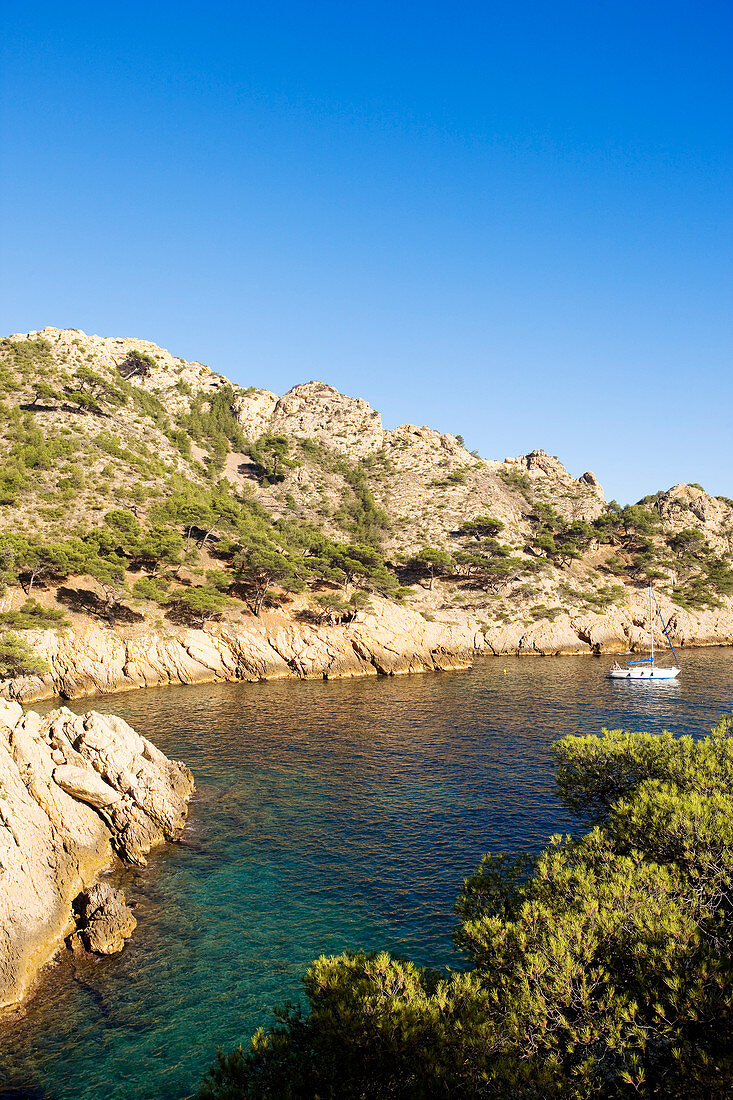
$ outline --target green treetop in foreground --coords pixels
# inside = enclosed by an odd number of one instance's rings
[[[592,828],[582,836],[554,837],[540,856],[488,856],[463,887],[456,907],[461,921],[455,940],[472,964],[465,972],[436,973],[382,953],[319,957],[303,979],[309,1010],[291,1005],[280,1011],[271,1030],[256,1032],[248,1049],[220,1055],[201,1088],[204,1100],[249,1098],[544,1098],[655,1097],[706,1100],[733,1096],[733,719],[726,719],[703,740],[603,731],[601,736],[565,738],[555,745],[560,796]]]

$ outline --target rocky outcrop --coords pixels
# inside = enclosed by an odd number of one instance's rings
[[[138,924],[126,900],[122,891],[114,888],[108,882],[99,882],[80,895],[74,906],[78,930],[70,938],[70,946],[75,950],[80,943],[87,951],[104,955],[119,953],[124,947],[125,940],[131,936]]]
[[[262,389],[239,391],[234,400],[233,410],[240,425],[246,437],[250,440],[256,440],[270,430],[274,411],[280,400],[278,396],[270,391]]]
[[[343,676],[449,667],[468,662],[474,648],[526,653],[597,652],[638,644],[638,582],[656,554],[676,639],[687,644],[727,644],[732,637],[729,569],[733,563],[733,502],[685,483],[643,499],[653,545],[647,551],[624,521],[573,530],[576,521],[593,522],[607,511],[601,486],[591,471],[575,479],[557,458],[540,449],[497,463],[467,450],[461,437],[410,424],[384,431],[378,411],[320,381],[297,386],[281,397],[267,389],[236,386],[199,363],[188,363],[147,341],[89,336],[78,330],[45,329],[0,343],[0,361],[13,375],[12,402],[33,414],[48,439],[63,439],[57,452],[77,457],[60,471],[40,463],[19,500],[41,538],[57,539],[59,516],[70,531],[122,520],[149,529],[172,487],[185,484],[208,500],[213,469],[219,470],[238,500],[247,501],[287,529],[293,524],[312,525],[337,542],[348,542],[366,516],[379,536],[381,551],[402,582],[412,584],[411,613],[375,599],[376,613],[351,627],[318,627],[302,603],[253,621],[239,596],[225,613],[227,624],[196,631],[175,627],[157,601],[135,595],[141,565],[127,554],[132,607],[125,607],[126,621],[141,626],[110,630],[98,624],[105,601],[92,577],[67,578],[62,590],[39,576],[32,591],[52,611],[72,614],[73,628],[65,635],[31,636],[52,667],[50,677],[6,686],[5,693],[28,699],[60,693],[70,696],[156,684],[299,676]],[[465,522],[485,514],[500,522],[498,554],[518,561],[505,583],[486,575],[482,591],[473,581]],[[215,553],[218,537],[240,539],[227,517],[198,543],[197,554],[162,579],[172,598],[228,559]],[[89,416],[64,398],[74,371],[91,368],[113,387],[125,379],[123,404],[102,401],[89,449]],[[446,550],[458,562],[455,574],[426,599],[414,581],[409,559],[426,546]],[[264,477],[227,413],[229,408],[250,441],[269,431],[285,436],[291,449],[277,476]],[[27,593],[9,589],[0,598],[0,612],[20,610]],[[0,525],[7,534],[24,528],[15,509],[4,508]],[[716,569],[706,611],[681,611],[668,597],[689,608],[705,602],[709,568]],[[132,352],[145,355],[143,370],[127,375]],[[620,603],[603,611],[605,593],[622,588]],[[174,523],[192,554],[192,526]],[[56,386],[55,396],[40,400],[40,381]],[[231,450],[208,420],[225,423]],[[58,773],[59,786],[79,781],[68,771]],[[111,797],[98,786],[89,804]],[[555,530],[556,547],[549,545],[545,522]],[[1,441],[12,454],[16,442],[6,433]],[[51,508],[60,487],[65,500]],[[216,393],[226,401],[210,408]]]
[[[351,457],[368,455],[382,448],[384,434],[380,414],[365,401],[342,394],[332,386],[315,380],[294,387],[282,397],[261,389],[242,391],[235,398],[234,411],[245,434],[252,440],[267,432],[303,439],[308,438],[325,445],[334,452]]]
[[[588,471],[575,480],[557,457],[549,455],[543,450],[536,449],[526,455],[505,458],[503,466],[518,468],[529,475],[531,481],[536,488],[544,483],[557,493],[561,488],[584,491],[584,518],[593,519],[600,513],[605,505],[605,500],[601,484],[592,472]]]
[[[178,386],[183,386],[194,392],[213,393],[227,383],[227,379],[197,361],[188,362],[172,355],[165,349],[152,342],[135,338],[114,338],[91,335],[77,329],[60,329],[50,326],[40,330],[14,334],[8,339],[17,340],[41,338],[50,344],[54,355],[71,366],[93,360],[95,369],[106,368],[116,373],[131,350],[150,356],[149,372],[143,381],[136,378],[135,382],[156,393],[166,392],[166,407],[172,412],[187,409],[188,403]]]
[[[489,651],[497,655],[512,654],[563,655],[638,652],[647,651],[649,643],[649,619],[648,596],[644,590],[636,590],[622,604],[612,606],[602,612],[581,612],[563,613],[550,620],[544,618],[532,623],[521,621],[491,626],[485,631],[484,642]],[[658,597],[671,639],[676,648],[733,645],[733,602],[728,598],[721,607],[692,612],[680,609],[663,596]],[[666,642],[659,631],[657,622],[655,626],[655,637],[661,648],[666,649]]]
[[[133,864],[143,864],[152,846],[179,836],[194,783],[186,766],[170,760],[119,718],[93,712],[77,716],[64,707],[44,716],[32,712],[24,714],[19,703],[1,701],[0,710],[0,1009],[18,1002],[41,967],[74,928],[72,905],[118,857]],[[130,922],[104,888],[90,894],[84,910],[90,930],[85,942],[115,944],[130,931]]]
[[[321,382],[313,381],[293,388],[278,401],[272,414],[271,431],[292,437],[307,438],[326,443],[333,451],[352,457],[366,455],[382,447],[384,434],[380,414],[364,400],[343,395],[333,387]]]
[[[57,695],[68,697],[174,683],[205,683],[219,680],[244,681],[291,678],[330,678],[462,668],[469,666],[475,648],[484,645],[478,622],[468,616],[459,621],[428,622],[421,615],[373,595],[373,611],[349,625],[324,626],[313,623],[305,606],[297,603],[288,612],[270,612],[235,623],[209,624],[203,629],[110,628],[98,622],[83,619],[64,632],[37,632],[35,645],[52,669],[43,679],[33,677],[4,683],[3,693],[28,702]],[[77,796],[88,803],[110,797],[103,784],[85,790],[77,777],[69,771],[61,771],[60,781],[76,784]],[[115,801],[103,810],[110,815],[119,812]],[[109,783],[105,770],[99,773]]]
[[[714,497],[707,493],[698,485],[680,483],[665,492],[658,493],[654,501],[654,506],[666,530],[675,531],[686,529],[697,530],[704,535],[709,545],[718,553],[729,554],[733,548],[733,527],[731,523],[730,502],[724,498]]]
[[[88,804],[97,809],[104,809],[119,799],[118,792],[94,773],[73,765],[62,765],[54,769],[53,780],[60,788],[73,797]]]

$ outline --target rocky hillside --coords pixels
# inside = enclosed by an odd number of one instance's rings
[[[331,665],[352,665],[347,630],[387,621],[386,606],[400,605],[402,641],[432,623],[434,652],[484,644],[496,652],[571,652],[639,646],[649,625],[643,589],[652,581],[680,643],[728,642],[733,636],[733,501],[711,497],[698,485],[679,485],[625,508],[607,502],[593,473],[574,479],[557,459],[541,451],[497,462],[466,451],[460,438],[410,424],[385,431],[378,412],[320,382],[305,383],[281,397],[265,389],[236,386],[200,363],[189,363],[146,341],[88,336],[77,330],[44,329],[0,341],[0,444],[5,452],[0,485],[0,558],[4,635],[0,655],[7,676],[35,673],[57,687],[64,679],[58,661],[75,659],[65,639],[91,621],[125,639],[159,633],[185,640],[186,631],[272,633],[268,615],[298,631],[303,652],[308,632],[341,629]],[[312,665],[322,675],[331,666],[324,660]],[[289,672],[302,675],[296,659]]]
[[[348,397],[319,381],[297,386],[282,398],[264,389],[237,387],[200,364],[173,358],[167,351],[145,341],[89,337],[76,330],[50,330],[11,337],[0,344],[0,383],[4,388],[9,461],[2,479],[5,506],[25,501],[33,507],[26,526],[48,530],[93,519],[108,506],[124,504],[139,515],[180,487],[177,476],[208,488],[219,479],[264,505],[272,517],[311,522],[340,539],[354,533],[354,499],[364,486],[387,516],[377,518],[378,540],[390,554],[418,550],[427,542],[444,541],[473,513],[488,510],[506,525],[507,537],[520,545],[528,532],[528,487],[534,499],[551,501],[564,518],[594,520],[604,509],[603,493],[592,473],[575,481],[558,460],[539,452],[500,463],[469,454],[457,437],[410,424],[385,432],[380,415],[361,399]],[[0,520],[3,527],[21,518],[11,508]],[[279,454],[274,438],[287,439],[286,453]]]

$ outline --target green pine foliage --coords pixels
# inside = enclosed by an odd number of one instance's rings
[[[48,665],[34,653],[29,643],[16,634],[3,631],[0,635],[0,679],[10,679],[23,676],[42,676],[48,669]]]
[[[0,624],[13,630],[57,629],[70,625],[62,610],[51,608],[45,608],[35,599],[31,598],[26,600],[20,608],[0,613]]]
[[[733,745],[729,718],[704,739],[604,731],[599,737],[566,737],[555,745],[560,796],[590,829],[576,836],[555,836],[540,855],[488,855],[462,888],[456,909],[460,922],[455,938],[468,963],[466,970],[434,972],[381,952],[324,956],[313,962],[304,979],[305,1006],[291,1004],[276,1012],[274,1024],[230,1054],[220,1053],[201,1086],[201,1100],[290,1097],[512,1098],[516,1100],[573,1100],[664,1097],[668,1100],[722,1100],[733,1092]]]
[[[543,494],[524,469],[507,465],[482,475],[481,497],[473,496],[474,466],[452,471],[448,459],[438,458],[445,492],[431,493],[428,473],[424,512],[399,502],[402,486],[394,480],[404,458],[394,448],[410,449],[407,437],[355,462],[320,441],[268,434],[248,443],[233,412],[243,391],[213,378],[211,391],[202,394],[146,352],[97,348],[81,336],[73,341],[0,340],[0,446],[0,568],[6,584],[22,584],[29,598],[83,575],[108,585],[112,577],[124,578],[120,594],[148,577],[166,583],[165,600],[215,566],[228,576],[228,591],[258,607],[258,580],[239,566],[254,552],[277,556],[283,583],[271,580],[260,609],[282,604],[288,593],[309,589],[313,608],[316,594],[339,588],[346,604],[356,592],[401,598],[400,583],[445,575],[442,593],[449,602],[495,601],[494,619],[528,613],[517,605],[532,598],[532,617],[558,598],[548,589],[569,572],[584,608],[601,612],[611,604],[604,590],[653,582],[689,610],[716,607],[733,594],[733,556],[724,548],[730,533],[723,518],[711,535],[693,500],[675,499],[673,523],[662,493],[623,509],[613,501],[596,521],[573,520],[578,496]],[[508,502],[501,480],[513,496],[519,516],[507,532],[491,512]],[[419,547],[448,555],[453,564],[419,561]],[[384,551],[390,540],[401,552],[396,570]],[[452,531],[435,529],[441,515],[451,515]],[[386,507],[405,511],[392,527]],[[312,522],[324,527],[320,543],[313,535]],[[157,600],[136,591],[133,596],[143,604]],[[544,581],[542,594],[530,584],[537,575]],[[242,476],[252,478],[249,493],[242,488]]]
[[[194,624],[202,627],[212,619],[219,618],[229,602],[219,589],[211,585],[196,585],[179,590],[169,598],[168,603],[178,610],[180,615]]]
[[[722,597],[733,595],[733,568],[730,554],[716,552],[708,543],[705,533],[699,528],[686,527],[678,530],[664,531],[658,510],[661,494],[657,493],[647,497],[637,504],[621,509],[614,500],[607,506],[606,511],[589,526],[599,542],[614,547],[614,551],[606,559],[604,568],[613,575],[642,584],[654,583],[668,592],[679,606],[693,610],[720,606]]]
[[[524,471],[521,471],[514,467],[501,466],[497,471],[498,475],[508,488],[520,492],[525,499],[531,503],[533,499],[532,484],[528,474]]]
[[[14,341],[7,339],[0,340],[0,350],[3,354],[3,388],[9,390],[16,390],[20,388],[19,382],[14,375],[20,375],[21,379],[31,378],[38,374],[39,370],[48,369],[51,362],[51,344],[43,338]]]
[[[197,393],[191,404],[189,413],[181,417],[180,424],[192,438],[201,444],[207,446],[217,453],[226,455],[231,448],[241,453],[247,450],[247,442],[233,411],[234,393],[233,387],[227,383],[212,394]]]
[[[435,577],[449,575],[454,571],[455,563],[451,555],[445,551],[435,547],[424,547],[416,554],[409,558],[406,563],[408,569],[419,576],[429,578],[428,590],[432,590]]]
[[[151,355],[141,352],[137,349],[131,349],[119,365],[118,370],[121,376],[126,380],[135,377],[139,377],[144,378],[148,376],[153,368],[157,367],[157,362]]]
[[[264,481],[274,484],[284,480],[286,470],[299,465],[298,460],[290,455],[290,441],[282,435],[267,433],[262,436],[253,444],[249,448],[249,454],[252,459],[259,477]]]
[[[367,469],[364,463],[352,466],[343,461],[339,467],[347,486],[343,494],[342,504],[334,518],[344,531],[350,535],[355,542],[377,549],[381,547],[384,535],[390,528],[389,518],[385,510],[377,506],[369,481]]]
[[[169,595],[170,583],[167,579],[145,576],[137,579],[133,584],[131,590],[133,597],[137,600],[151,601],[163,605],[167,603]]]

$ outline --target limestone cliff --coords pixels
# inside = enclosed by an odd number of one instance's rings
[[[22,677],[0,684],[2,695],[28,702],[62,695],[69,698],[162,685],[283,679],[339,678],[468,668],[476,655],[594,655],[646,650],[649,637],[648,594],[637,590],[622,604],[600,611],[585,607],[548,616],[520,617],[510,622],[487,622],[475,610],[443,609],[440,620],[428,621],[421,615],[375,596],[373,609],[352,624],[324,625],[307,621],[305,600],[293,607],[235,623],[209,623],[205,629],[109,626],[80,618],[70,630],[35,632],[34,643],[51,668],[43,677]],[[659,597],[674,646],[689,647],[733,644],[733,600],[718,608],[690,613]],[[658,644],[667,645],[658,632]]]
[[[148,341],[91,336],[79,330],[49,328],[8,337],[9,347],[44,347],[35,367],[44,380],[58,386],[56,399],[33,400],[38,391],[26,367],[7,399],[28,409],[46,433],[81,437],[85,463],[71,472],[69,461],[46,473],[36,465],[30,479],[39,483],[35,522],[43,529],[53,526],[48,501],[63,482],[66,525],[93,519],[95,512],[124,503],[141,515],[166,494],[160,487],[173,475],[183,475],[193,483],[205,483],[201,463],[208,462],[210,441],[191,436],[192,456],[181,452],[167,427],[226,391],[245,440],[252,442],[269,432],[291,440],[293,464],[282,469],[283,478],[272,484],[260,478],[248,454],[233,445],[222,472],[235,489],[250,492],[275,516],[316,524],[337,537],[346,537],[338,514],[347,490],[344,465],[364,463],[370,490],[391,520],[382,534],[387,552],[413,552],[428,541],[451,542],[451,531],[472,512],[489,510],[505,523],[509,541],[520,543],[528,530],[529,503],[506,476],[508,472],[526,471],[537,499],[550,501],[567,518],[594,518],[605,506],[602,490],[592,474],[574,479],[559,461],[541,451],[500,462],[470,454],[456,436],[411,424],[385,431],[379,413],[362,399],[351,397],[320,381],[297,385],[281,397],[264,388],[232,386],[226,378],[197,362],[188,362]],[[97,372],[112,385],[120,385],[120,371],[131,352],[146,356],[144,371],[130,378],[132,401],[104,409],[96,417],[83,414],[57,396],[85,370]],[[19,518],[0,506],[0,531]],[[70,474],[78,480],[73,497],[67,487]],[[144,482],[145,494],[135,491]]]
[[[238,623],[210,623],[205,629],[125,627],[113,628],[80,617],[72,630],[36,632],[33,643],[51,667],[47,675],[6,681],[2,690],[8,695],[30,701],[61,695],[72,698],[97,692],[110,692],[171,683],[203,683],[217,680],[244,681],[290,678],[330,678],[464,668],[470,664],[475,649],[484,646],[479,622],[466,617],[454,622],[428,622],[422,616],[375,596],[372,610],[351,623],[330,626],[309,622],[305,602],[299,600],[286,612],[267,612]]]
[[[143,865],[152,846],[177,837],[182,829],[193,782],[189,770],[168,758],[120,719],[91,712],[80,717],[63,708],[44,716],[31,712],[24,714],[18,702],[0,702],[0,1010],[20,1001],[40,968],[75,929],[71,904],[117,859]],[[92,927],[102,900],[96,896],[87,924]],[[121,924],[121,937],[128,934],[135,921]]]

